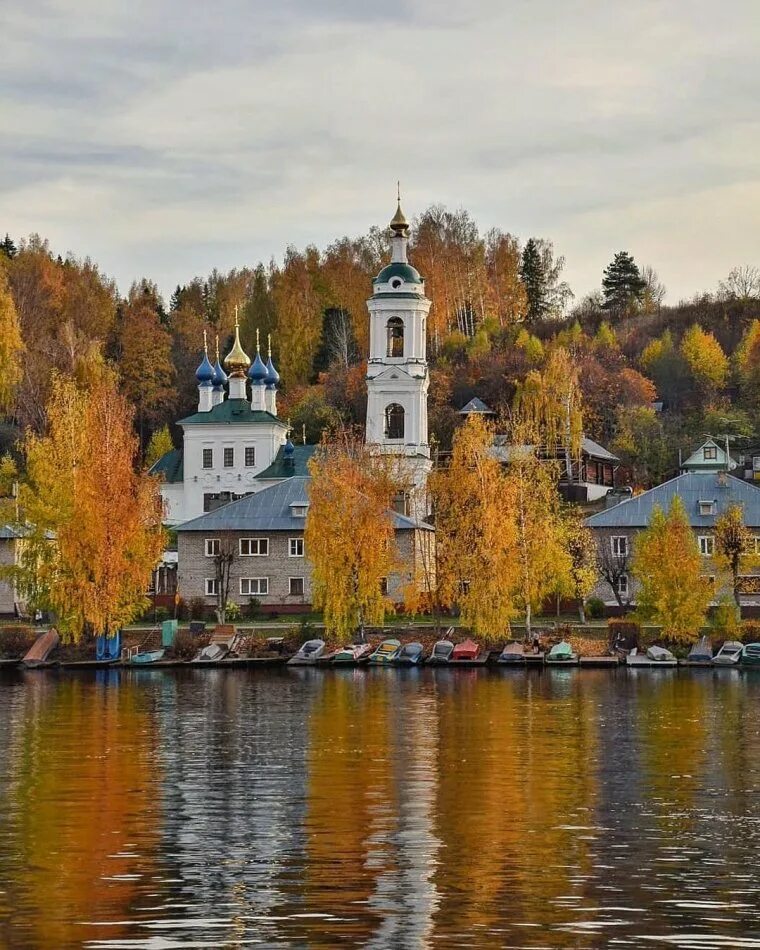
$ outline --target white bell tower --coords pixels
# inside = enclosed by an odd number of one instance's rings
[[[367,375],[368,397],[366,428],[366,442],[380,451],[404,457],[416,498],[413,506],[416,516],[425,516],[421,504],[427,478],[431,468],[428,432],[427,397],[429,381],[426,353],[426,322],[431,303],[424,295],[424,280],[407,259],[409,227],[401,209],[399,198],[397,210],[390,224],[392,235],[392,258],[373,281],[373,295],[367,303],[370,315],[370,337]]]

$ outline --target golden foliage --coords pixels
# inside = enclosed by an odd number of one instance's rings
[[[55,613],[63,639],[79,640],[86,627],[96,632],[108,632],[133,619],[146,604],[145,595],[151,572],[162,552],[161,504],[157,481],[133,469],[138,447],[133,428],[133,410],[117,391],[113,373],[95,367],[88,388],[78,387],[72,378],[54,374],[48,409],[48,431],[40,437],[29,433],[25,441],[26,476],[20,488],[19,501],[27,532],[18,565],[13,570],[15,585],[33,606],[48,609]]]
[[[4,270],[0,267],[0,411],[9,412],[13,407],[16,390],[21,380],[23,372],[21,357],[25,349],[21,336],[18,316],[14,302],[10,292]]]
[[[680,497],[675,496],[666,515],[659,506],[655,507],[648,528],[636,538],[632,563],[632,572],[641,585],[637,596],[638,610],[642,618],[662,626],[664,635],[673,640],[689,642],[704,624],[712,593],[708,578],[702,575],[703,559]]]
[[[381,581],[390,575],[396,564],[396,547],[391,505],[399,486],[390,457],[370,454],[366,446],[344,434],[334,441],[324,441],[310,462],[309,505],[304,534],[306,551],[311,563],[315,608],[323,610],[325,626],[331,635],[339,639],[351,638],[358,625],[383,623],[386,604],[381,588]]]
[[[718,341],[713,334],[703,330],[698,324],[694,324],[685,333],[680,344],[680,351],[697,386],[707,393],[712,393],[723,388],[726,382],[729,366],[728,360]]]
[[[147,470],[151,467],[168,452],[172,451],[174,447],[168,425],[164,425],[152,433],[145,455],[145,466]]]
[[[519,412],[526,441],[540,446],[552,452],[562,447],[570,457],[577,458],[580,454],[583,426],[582,397],[575,365],[568,351],[563,347],[557,347],[551,352],[543,371],[533,370],[527,374],[523,384],[518,387],[515,404]]]

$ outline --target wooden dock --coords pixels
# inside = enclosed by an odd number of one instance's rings
[[[597,668],[617,668],[620,664],[620,659],[616,656],[580,656],[580,667]]]

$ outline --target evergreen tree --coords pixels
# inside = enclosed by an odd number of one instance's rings
[[[3,254],[12,260],[17,254],[17,248],[7,232],[4,239],[0,244],[0,254]]]
[[[643,299],[646,284],[632,256],[624,251],[615,254],[613,261],[605,269],[602,284],[604,296],[603,309],[619,315],[624,315],[634,309]]]
[[[524,284],[527,298],[527,319],[532,322],[541,319],[547,311],[546,282],[542,260],[537,241],[533,238],[529,238],[523,250],[520,271],[520,276]]]
[[[179,310],[182,304],[182,300],[184,289],[181,285],[178,284],[170,299],[170,312],[174,313]]]
[[[360,361],[360,356],[354,332],[350,314],[342,308],[329,308],[325,310],[323,320],[321,341],[314,358],[313,370],[316,378],[321,372],[326,372],[335,367],[346,369]]]

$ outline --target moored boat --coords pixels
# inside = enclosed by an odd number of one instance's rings
[[[400,641],[392,638],[383,641],[371,654],[369,658],[369,663],[373,665],[387,665],[395,658],[401,646]]]
[[[436,642],[431,653],[426,662],[431,665],[447,665],[450,661],[454,648],[454,644],[450,640],[444,639]]]
[[[566,641],[561,641],[552,647],[545,658],[545,662],[549,665],[574,665],[578,663],[578,658],[577,654],[573,652],[571,645]]]
[[[744,647],[742,643],[738,641],[729,641],[724,642],[718,652],[713,658],[713,666],[736,666],[742,654]]]
[[[36,639],[21,661],[22,665],[28,669],[43,667],[50,665],[49,656],[60,645],[60,638],[56,628],[51,628]]]
[[[658,646],[652,646],[647,649],[645,653],[640,653],[635,647],[625,658],[625,665],[633,667],[656,667],[669,668],[677,666],[677,658],[668,650]]]
[[[226,644],[220,643],[210,643],[198,652],[191,662],[199,664],[208,663],[214,663],[223,659],[229,652],[229,648]]]
[[[164,649],[150,651],[133,653],[129,658],[128,662],[132,665],[149,665],[161,661],[164,657],[165,653]]]
[[[449,664],[455,666],[482,666],[487,662],[489,655],[489,651],[481,651],[478,643],[468,638],[454,646]]]
[[[336,665],[353,665],[363,662],[368,658],[372,650],[371,644],[366,643],[351,644],[337,651],[332,659],[332,663]]]
[[[422,644],[418,642],[413,642],[402,645],[398,651],[393,661],[395,665],[404,666],[414,666],[422,663],[424,649]]]
[[[499,656],[497,662],[504,665],[525,665],[525,651],[524,644],[515,641],[506,644]]]
[[[326,644],[324,640],[320,639],[310,639],[303,644],[294,656],[287,661],[287,665],[292,666],[301,666],[314,665],[324,652]]]
[[[702,636],[691,648],[685,660],[681,661],[683,665],[690,666],[711,666],[713,662],[713,652],[711,640],[706,636]]]
[[[760,643],[751,643],[744,646],[739,662],[742,667],[760,667]]]

